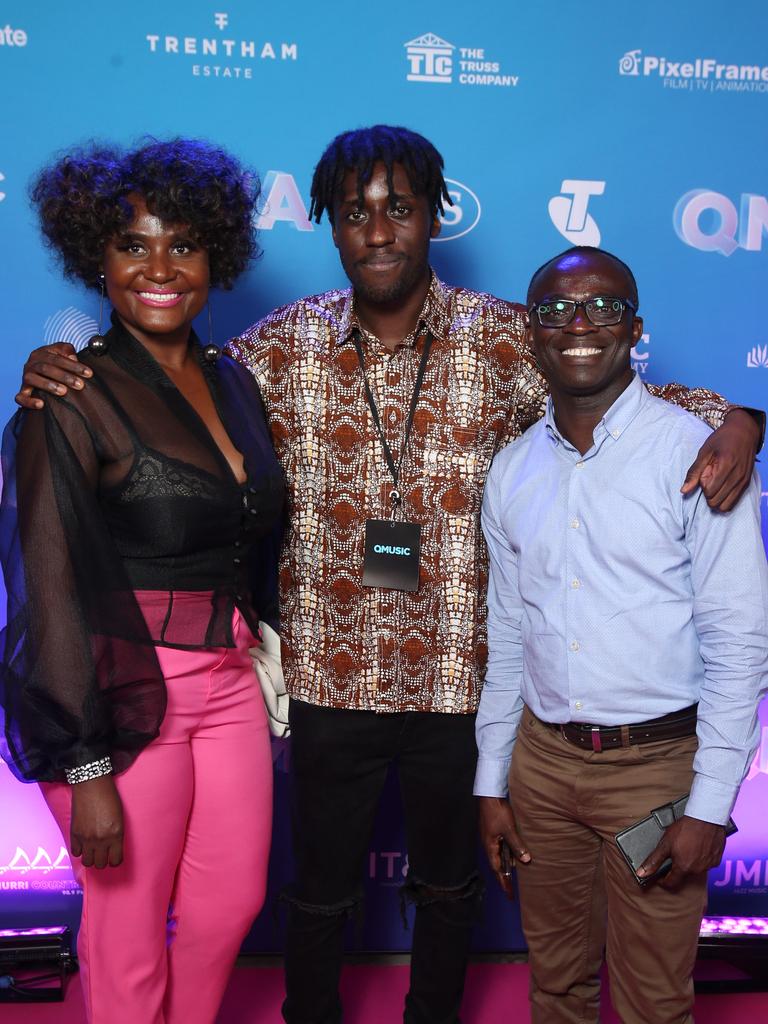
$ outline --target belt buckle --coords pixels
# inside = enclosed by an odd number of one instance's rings
[[[593,726],[591,730],[592,751],[596,752],[602,752],[602,745],[599,726]]]

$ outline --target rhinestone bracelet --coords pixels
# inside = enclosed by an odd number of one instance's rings
[[[106,756],[100,759],[78,767],[70,769],[65,769],[66,781],[71,785],[85,782],[112,773],[112,764],[110,756]]]

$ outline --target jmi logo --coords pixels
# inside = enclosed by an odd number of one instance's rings
[[[750,862],[742,859],[733,860],[727,859],[722,863],[723,877],[714,882],[714,887],[721,887],[732,886],[736,888],[754,889],[768,887],[768,859],[756,859]]]
[[[489,58],[484,47],[459,47],[435,34],[430,32],[404,43],[408,65],[407,80],[413,82],[448,84],[453,82],[455,70],[460,85],[517,86],[520,76],[502,73],[501,62]]]

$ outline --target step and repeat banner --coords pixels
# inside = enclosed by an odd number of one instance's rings
[[[79,1],[7,0],[0,15],[0,234],[4,255],[0,279],[3,343],[0,364],[0,414],[10,416],[24,354],[43,341],[70,340],[80,345],[95,331],[99,301],[63,279],[40,242],[26,196],[30,177],[51,155],[93,138],[128,144],[146,135],[204,137],[227,147],[260,172],[265,187],[259,221],[264,255],[234,291],[213,298],[214,340],[222,342],[282,302],[346,283],[326,224],[310,224],[307,215],[311,172],[325,145],[341,130],[379,122],[404,124],[428,136],[443,153],[452,199],[432,251],[433,264],[443,279],[520,301],[534,268],[572,243],[601,245],[620,255],[636,271],[647,332],[633,352],[634,366],[645,381],[676,380],[717,389],[734,401],[765,408],[768,404],[768,323],[764,312],[768,258],[768,8],[761,0],[650,2],[632,6],[592,0],[529,3],[390,0],[384,7],[348,2],[189,0],[115,7]],[[62,842],[34,786],[22,786],[0,765],[0,927],[77,921],[80,899]],[[741,831],[729,840],[723,865],[711,875],[711,914],[768,915],[768,707],[762,708],[762,742],[734,813]],[[398,950],[410,945],[399,914],[398,890],[408,866],[394,783],[388,788],[367,864],[367,918],[349,946],[369,950]],[[271,895],[291,877],[286,798],[291,744],[275,741],[276,812]],[[483,951],[524,948],[516,911],[492,887],[475,945]],[[282,930],[267,908],[249,938],[248,949],[279,950]],[[768,502],[768,475],[764,469],[763,506]]]

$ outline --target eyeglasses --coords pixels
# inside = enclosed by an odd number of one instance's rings
[[[563,299],[554,299],[532,305],[529,309],[529,313],[536,311],[540,325],[547,327],[564,327],[572,321],[578,307],[582,308],[589,321],[596,326],[611,326],[619,323],[627,307],[636,313],[637,306],[628,300],[614,297],[592,297],[582,301]]]

